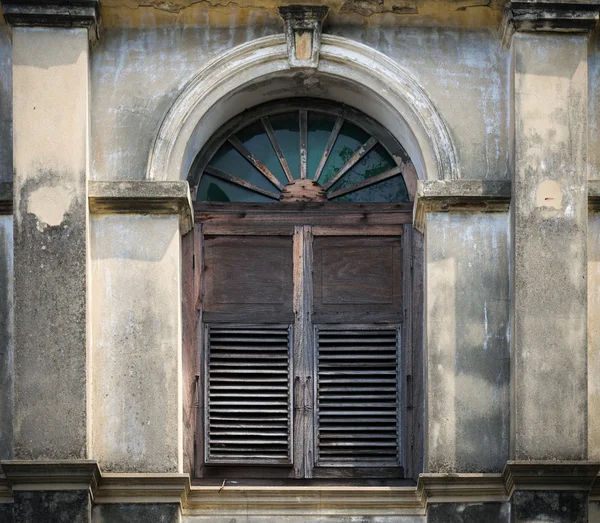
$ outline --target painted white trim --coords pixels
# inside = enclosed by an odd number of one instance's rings
[[[227,102],[233,93],[244,92],[243,109],[267,101],[258,91],[257,85],[268,85],[271,80],[291,75],[305,74],[304,86],[330,81],[336,86],[328,93],[330,97],[346,91],[345,103],[349,103],[378,120],[392,132],[408,152],[421,179],[436,180],[460,179],[456,150],[447,126],[428,96],[415,80],[394,61],[372,48],[346,38],[323,34],[319,64],[315,77],[290,69],[285,35],[273,35],[243,44],[215,58],[199,71],[184,88],[168,111],[159,129],[150,153],[146,175],[147,180],[184,180],[196,154],[208,137],[206,133],[213,132],[233,115],[222,109],[215,114],[214,108],[227,108]],[[293,89],[269,95],[273,99],[299,95]],[[369,113],[367,106],[380,107],[378,114]],[[312,94],[304,91],[299,94]]]

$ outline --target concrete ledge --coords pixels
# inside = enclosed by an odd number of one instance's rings
[[[508,46],[512,35],[516,32],[529,32],[578,33],[588,33],[594,29],[599,19],[600,3],[596,0],[522,0],[509,2],[506,7],[501,27],[503,45]]]
[[[13,183],[9,182],[0,182],[0,215],[8,215],[12,214],[13,210]]]
[[[428,473],[419,475],[418,490],[422,492],[428,503],[471,503],[504,502],[509,500],[506,490],[502,474],[498,473],[443,474],[439,473]]]
[[[368,487],[338,486],[308,487],[294,486],[254,487],[226,486],[192,487],[189,495],[184,514],[233,518],[240,516],[285,517],[299,516],[308,517],[346,517],[423,516],[426,512],[424,501],[415,487]]]
[[[104,473],[93,502],[100,504],[113,503],[173,503],[184,504],[190,490],[189,474],[164,473],[160,474],[140,474],[132,473],[126,474]]]
[[[85,490],[89,489],[92,494],[97,488],[101,475],[97,462],[92,460],[36,461],[13,460],[0,462],[5,475],[6,480],[12,491],[43,491]]]
[[[505,487],[509,497],[517,490],[556,491],[590,491],[600,471],[600,462],[562,461],[508,461],[504,469],[503,476]]]
[[[7,23],[15,27],[19,26],[32,27],[88,28],[89,37],[91,41],[96,41],[99,35],[100,15],[100,6],[99,0],[58,0],[42,1],[20,0],[1,0],[4,17]]]
[[[309,516],[365,517],[414,516],[426,515],[428,503],[501,503],[510,501],[515,491],[574,491],[589,492],[591,499],[600,500],[600,463],[581,461],[508,461],[503,473],[477,473],[421,474],[417,486],[364,487],[360,486],[244,486],[231,482],[215,486],[191,485],[188,474],[169,473],[153,474],[119,473],[103,474],[94,460],[68,461],[14,461],[1,461],[5,475],[0,475],[0,503],[11,503],[13,491],[42,491],[89,490],[95,504],[179,504],[187,515],[234,517],[241,515],[258,517]]]
[[[424,233],[425,228],[425,217],[428,212],[466,211],[473,212],[505,212],[508,208],[511,196],[511,181],[479,180],[445,180],[425,181],[419,180],[414,202],[413,221],[415,228]]]
[[[180,219],[180,227],[182,236],[193,228],[193,210],[188,182],[182,181],[118,181],[114,182],[90,181],[88,185],[88,192],[90,212],[101,214],[155,214],[159,215],[172,214],[178,214]]]

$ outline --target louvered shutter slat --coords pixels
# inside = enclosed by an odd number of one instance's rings
[[[288,327],[267,328],[208,326],[208,345],[206,413],[206,464],[291,464],[291,411],[292,405],[290,392],[291,378],[291,333]]]
[[[317,370],[318,374],[317,391],[317,442],[318,464],[322,466],[400,466],[398,404],[398,333],[396,328],[382,329],[334,329],[319,327],[317,331]]]

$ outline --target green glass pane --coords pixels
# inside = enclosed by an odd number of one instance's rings
[[[336,118],[323,113],[313,112],[308,112],[308,168],[307,178],[314,178],[318,166],[336,120]]]
[[[209,165],[218,169],[228,174],[242,179],[262,188],[273,192],[278,193],[278,190],[270,183],[266,177],[251,164],[227,141],[217,152],[210,161]]]
[[[361,182],[367,179],[396,167],[395,161],[387,151],[381,144],[378,144],[368,153],[349,171],[337,182],[333,185],[329,192],[348,187],[356,183]]]
[[[349,122],[345,122],[341,129],[338,137],[325,166],[319,181],[322,185],[334,176],[337,172],[356,151],[362,145],[370,139],[370,135],[355,125]]]
[[[407,190],[402,176],[397,176],[360,190],[347,194],[331,200],[332,202],[353,203],[382,203],[405,202],[409,201]]]
[[[198,189],[196,201],[219,202],[270,202],[277,203],[277,201],[239,186],[217,178],[205,173],[202,177]]]
[[[299,143],[299,115],[297,111],[276,115],[269,117],[275,134],[289,166],[293,178],[296,179],[300,178],[300,156],[299,152],[300,148]]]
[[[289,182],[266,133],[261,121],[260,120],[248,126],[237,133],[236,136],[255,157],[267,167],[284,186]]]

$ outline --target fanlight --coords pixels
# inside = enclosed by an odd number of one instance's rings
[[[329,104],[319,100],[303,99],[264,105],[236,117],[222,128],[209,142],[196,159],[190,177],[194,185],[199,181],[196,199],[200,201],[219,202],[276,202],[280,201],[351,202],[403,202],[410,201],[403,175],[407,169],[415,171],[406,152],[387,131],[361,113],[349,107]]]

